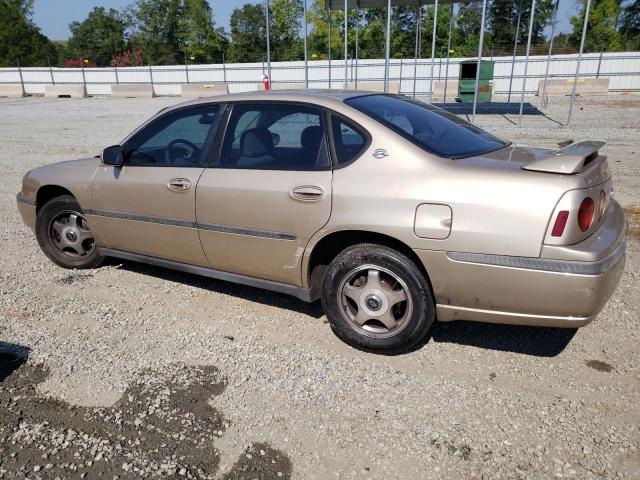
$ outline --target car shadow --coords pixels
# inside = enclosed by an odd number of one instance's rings
[[[105,265],[119,265],[121,269],[166,280],[185,284],[202,289],[280,308],[284,308],[316,318],[322,317],[324,313],[320,302],[306,303],[292,296],[288,295],[215,279],[141,263],[111,258],[107,258]]]
[[[26,362],[30,353],[30,349],[27,347],[0,341],[0,382],[2,382],[12,374]]]
[[[542,327],[534,327],[461,321],[453,322],[436,322],[431,330],[430,340],[439,343],[454,343],[486,349],[509,352],[541,357],[553,357],[559,355],[571,341],[578,329]]]
[[[463,321],[435,322],[429,337],[415,347],[413,351],[419,350],[432,341],[438,343],[454,343],[488,349],[542,357],[552,357],[561,353],[571,341],[577,330],[553,328],[517,326]],[[170,281],[186,284],[197,288],[275,307],[288,309],[317,319],[325,315],[321,304],[318,300],[310,304],[288,295],[224,281],[141,263],[111,258],[107,258],[106,265],[118,265],[121,269]]]

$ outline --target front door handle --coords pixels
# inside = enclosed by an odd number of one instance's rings
[[[186,178],[172,178],[167,184],[167,189],[178,192],[187,191],[191,188],[192,184],[190,180]]]
[[[323,189],[317,186],[307,185],[294,187],[291,191],[290,195],[293,199],[303,201],[317,201],[323,198],[324,193]]]

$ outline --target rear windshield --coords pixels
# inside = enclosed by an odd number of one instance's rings
[[[441,109],[425,103],[407,98],[382,94],[354,97],[346,100],[347,104],[363,112],[428,151],[447,158],[461,158],[483,154],[503,148],[509,144],[466,121]]]

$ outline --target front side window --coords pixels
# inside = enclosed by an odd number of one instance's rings
[[[204,158],[203,149],[208,134],[219,114],[220,109],[219,105],[206,105],[181,109],[167,114],[157,119],[147,126],[128,142],[125,151],[125,164],[134,166],[200,167]]]
[[[330,170],[330,161],[325,147],[324,132],[321,110],[311,107],[281,103],[236,104],[231,112],[218,167],[229,168],[279,170]]]
[[[411,99],[388,95],[368,95],[349,98],[346,103],[368,115],[428,151],[447,158],[462,158],[486,153],[503,148],[510,144],[471,124],[448,112],[428,104]]]

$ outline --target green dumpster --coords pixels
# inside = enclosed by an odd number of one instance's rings
[[[462,102],[473,102],[475,86],[477,67],[477,60],[468,60],[460,63],[460,69],[457,101]],[[491,102],[493,80],[494,68],[494,61],[482,60],[480,64],[480,71],[477,102]]]

